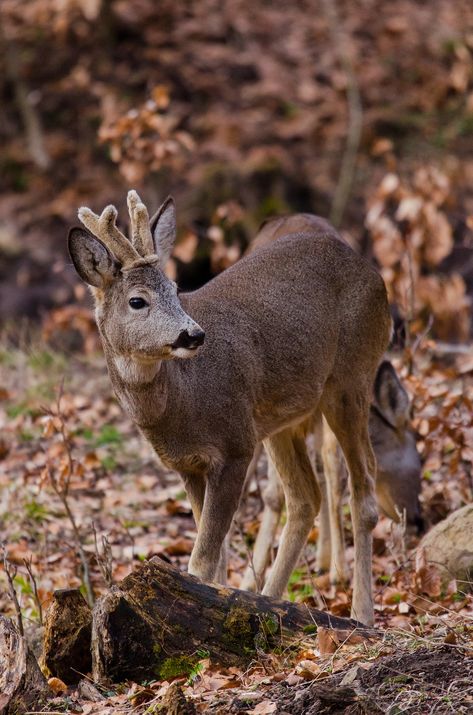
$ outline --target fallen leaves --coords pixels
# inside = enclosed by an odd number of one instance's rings
[[[411,322],[417,318],[432,315],[434,320],[433,328],[437,337],[446,340],[468,340],[470,328],[470,300],[467,294],[465,282],[459,273],[444,275],[433,273],[444,259],[451,254],[453,247],[453,232],[446,213],[446,204],[449,200],[451,188],[450,178],[435,166],[423,166],[415,171],[410,182],[393,173],[388,173],[381,182],[367,214],[366,224],[372,236],[374,253],[380,266],[392,302],[396,303],[407,320]]]

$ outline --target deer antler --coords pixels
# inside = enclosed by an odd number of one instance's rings
[[[139,254],[144,257],[150,255],[154,255],[155,251],[154,245],[150,229],[149,215],[145,205],[141,201],[140,197],[135,190],[128,191],[127,202],[131,225],[132,243]]]
[[[116,227],[117,209],[112,205],[107,206],[99,216],[86,207],[81,207],[78,212],[79,218],[89,231],[102,241],[122,264],[122,270],[129,270],[138,266],[158,262],[159,258],[155,255],[153,242],[149,226],[148,212],[135,191],[131,190],[128,195],[128,206],[130,215],[132,235],[132,242]]]

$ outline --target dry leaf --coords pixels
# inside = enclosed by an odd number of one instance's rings
[[[424,548],[418,548],[416,555],[416,561],[415,580],[417,592],[420,594],[422,593],[432,597],[438,597],[441,593],[441,578],[438,568],[433,564],[427,562]]]
[[[247,711],[253,715],[270,715],[276,712],[277,704],[268,700],[264,700],[258,703],[254,709]]]
[[[317,630],[317,645],[318,649],[322,655],[332,654],[340,647],[340,643],[337,632],[334,630],[329,628],[319,627]]]
[[[194,543],[193,540],[182,537],[177,539],[165,547],[165,552],[171,556],[176,556],[189,555],[192,551]]]
[[[56,677],[52,677],[48,679],[48,685],[53,691],[56,695],[67,692],[68,686],[60,679]]]

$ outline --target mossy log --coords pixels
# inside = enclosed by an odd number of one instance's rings
[[[92,612],[79,589],[62,589],[54,592],[52,602],[47,611],[44,628],[43,650],[40,662],[44,672],[51,676],[56,676],[67,684],[77,684],[84,674],[89,673],[92,665],[90,648],[92,624]]]
[[[154,558],[124,579],[119,586],[113,586],[95,605],[93,615],[92,646],[94,680],[108,679],[115,681],[125,679],[141,680],[154,678],[165,679],[190,672],[197,661],[208,654],[214,664],[244,666],[265,652],[274,651],[311,639],[319,626],[345,631],[359,629],[366,635],[374,633],[353,620],[335,617],[316,609],[240,590],[206,584],[158,558]]]
[[[15,715],[33,709],[39,708],[52,694],[44,677],[40,670],[35,658],[29,649],[24,638],[9,619],[0,615],[0,715]]]

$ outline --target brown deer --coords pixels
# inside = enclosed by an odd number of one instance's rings
[[[78,213],[85,228],[70,229],[69,250],[78,273],[92,288],[96,305],[96,316],[111,379],[118,398],[163,461],[182,475],[197,524],[197,535],[188,571],[205,581],[225,581],[225,540],[239,502],[248,466],[258,443],[262,441],[281,478],[287,506],[287,519],[275,563],[264,587],[264,594],[281,597],[320,507],[321,493],[306,450],[306,423],[322,413],[343,449],[351,480],[351,506],[355,546],[355,558],[352,615],[368,625],[374,621],[371,575],[372,530],[378,518],[374,487],[375,463],[368,430],[372,385],[392,330],[385,287],[380,275],[339,237],[334,229],[320,218],[312,228],[281,237],[241,260],[195,292],[179,295],[175,283],[167,278],[163,270],[176,238],[175,202],[169,197],[151,220],[136,193],[127,194],[131,225],[131,241],[116,228],[117,209],[108,205],[99,217],[84,207]]]
[[[377,463],[375,491],[380,510],[397,523],[404,514],[408,529],[422,532],[423,526],[419,496],[421,489],[421,462],[416,447],[415,435],[410,425],[410,405],[409,398],[390,361],[383,361],[376,372],[369,417],[369,433]],[[342,503],[347,484],[345,465],[340,447],[326,420],[307,426],[314,435],[314,447],[322,462],[315,460],[318,467],[314,469],[318,479],[322,497],[319,518],[319,535],[317,545],[317,570],[329,571],[331,583],[347,581],[347,573],[342,515]],[[261,586],[273,546],[284,503],[284,493],[275,467],[268,458],[268,480],[263,492],[264,509],[251,563],[247,568],[241,583],[241,588],[252,590]],[[282,235],[292,235],[317,229],[320,219],[310,214],[297,214],[292,216],[274,218],[265,222],[249,248],[248,254],[268,245]],[[261,453],[257,449],[254,462]]]

